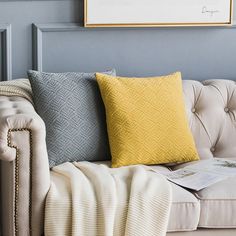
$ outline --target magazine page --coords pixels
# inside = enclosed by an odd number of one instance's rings
[[[199,161],[198,163],[185,167],[185,168],[190,170],[205,171],[218,174],[223,175],[230,177],[232,175],[236,175],[236,161],[231,160],[227,159],[219,158],[214,158],[214,159]]]
[[[203,171],[193,170],[188,170],[187,168],[183,168],[175,171],[164,173],[163,173],[166,177],[167,179],[176,184],[186,188],[198,191],[211,185],[223,180],[227,178],[227,176],[217,174]]]
[[[207,187],[225,179],[232,176],[236,176],[236,162],[228,159],[216,158],[213,159],[200,161],[196,163],[174,171],[168,172],[164,172],[162,173],[168,180],[177,184],[183,187],[197,191]],[[155,171],[155,167],[153,170]]]

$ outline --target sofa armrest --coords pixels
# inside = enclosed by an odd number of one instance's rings
[[[2,204],[1,208],[2,230],[3,235],[15,236],[28,235],[42,235],[43,231],[44,210],[45,198],[50,185],[50,180],[48,160],[45,138],[46,133],[44,123],[35,111],[33,105],[26,99],[19,97],[10,97],[0,96],[0,148],[1,170],[1,200]]]

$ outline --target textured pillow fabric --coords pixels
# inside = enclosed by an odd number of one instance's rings
[[[148,78],[130,78],[114,77],[98,73],[97,72],[96,76],[105,106],[109,140],[112,157],[112,167],[117,167],[136,164],[158,164],[175,163],[191,161],[199,159],[191,132],[188,124],[182,91],[182,86],[181,75],[178,71],[177,73],[167,76]]]
[[[34,104],[37,111],[44,121],[46,125],[46,138],[50,167],[69,161],[97,161],[110,159],[110,152],[107,135],[105,115],[104,107],[95,77],[95,73],[46,73],[34,71],[29,71],[28,76],[32,87]],[[115,75],[115,70],[107,71],[106,74]]]

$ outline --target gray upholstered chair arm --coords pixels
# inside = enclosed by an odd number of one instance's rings
[[[0,96],[0,149],[1,169],[1,191],[2,205],[1,214],[3,235],[41,235],[43,232],[43,223],[45,199],[50,185],[50,180],[48,160],[45,138],[46,133],[44,123],[35,111],[33,106],[30,102],[23,98],[17,97],[8,97]]]

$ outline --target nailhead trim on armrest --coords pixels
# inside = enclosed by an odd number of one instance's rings
[[[8,130],[7,139],[7,143],[10,148],[14,148],[16,151],[15,168],[14,172],[15,176],[15,184],[14,209],[14,217],[15,235],[17,236],[18,234],[18,207],[19,187],[19,159],[20,157],[19,152],[19,148],[11,143],[11,133],[14,132],[18,132],[27,131],[29,132],[30,144],[30,166],[29,168],[30,184],[29,207],[29,230],[31,235],[31,227],[32,205],[32,160],[33,153],[32,150],[32,130],[27,128],[20,128],[18,129],[10,129]]]

